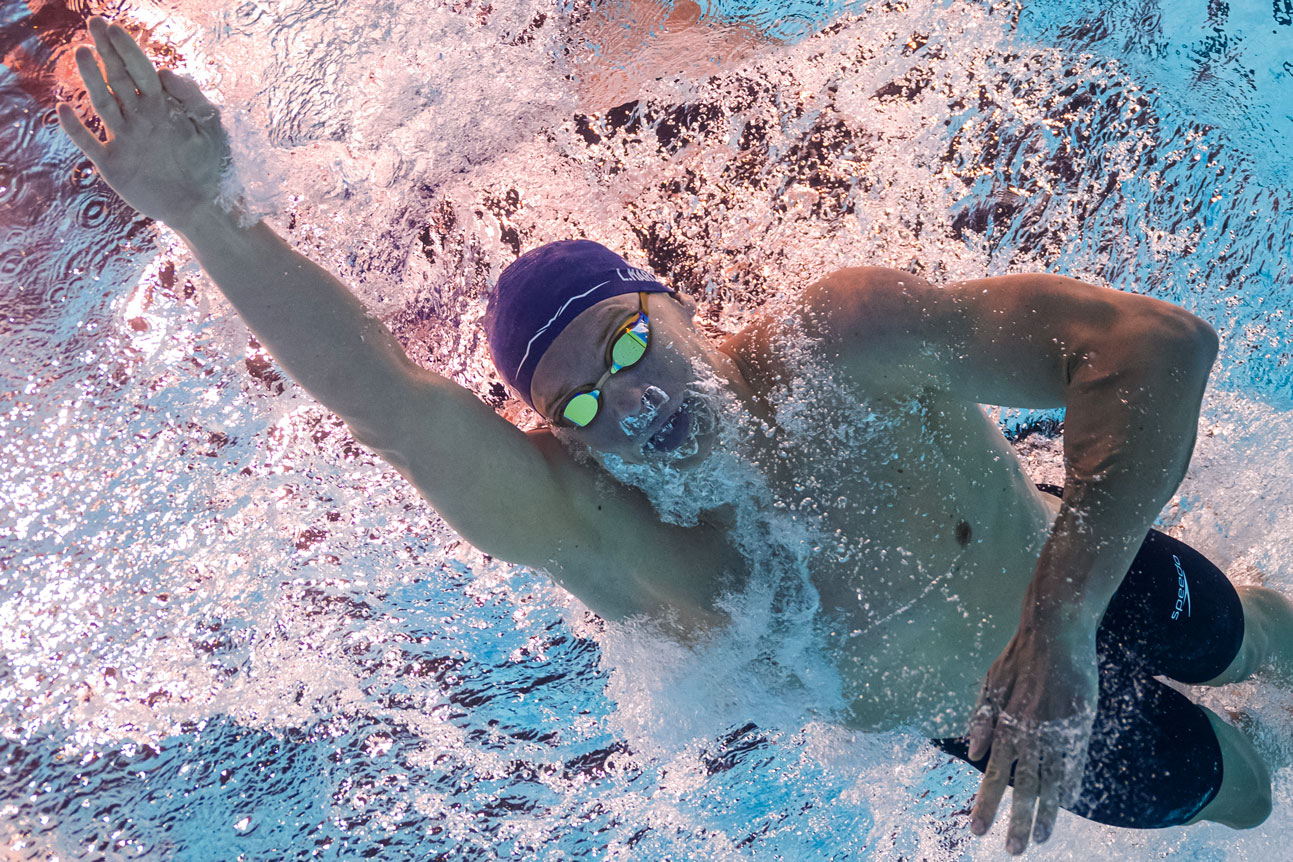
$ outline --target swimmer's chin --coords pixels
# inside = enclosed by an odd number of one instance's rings
[[[701,463],[707,459],[714,447],[714,439],[712,434],[694,436],[675,449],[660,449],[647,446],[641,448],[640,463],[656,466],[666,466],[678,469],[684,469]]]
[[[621,452],[606,451],[595,448],[561,429],[553,428],[553,434],[567,449],[577,462],[587,465],[595,465],[605,468],[615,464],[624,464],[641,467],[670,468],[677,470],[684,470],[703,463],[714,450],[713,438],[698,440],[696,447],[684,453],[653,450],[635,447]]]

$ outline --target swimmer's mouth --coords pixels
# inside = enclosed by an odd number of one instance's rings
[[[700,450],[700,438],[712,425],[706,405],[699,399],[693,396],[685,397],[679,407],[643,446],[644,453],[657,456],[664,455],[676,459],[690,457]]]

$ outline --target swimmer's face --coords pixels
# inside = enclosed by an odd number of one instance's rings
[[[715,419],[696,396],[697,366],[721,370],[726,358],[709,339],[692,324],[695,305],[689,298],[660,293],[646,295],[650,333],[648,349],[639,361],[607,378],[600,389],[598,414],[586,427],[576,427],[559,421],[561,410],[572,393],[585,390],[608,371],[607,356],[611,344],[625,323],[632,320],[640,308],[638,294],[632,293],[606,299],[582,312],[557,337],[539,361],[532,379],[531,394],[537,409],[567,436],[599,452],[616,455],[631,463],[641,463],[660,458],[683,462],[704,456],[710,443]]]

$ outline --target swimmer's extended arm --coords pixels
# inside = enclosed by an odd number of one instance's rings
[[[644,498],[600,484],[548,434],[523,434],[463,387],[410,361],[390,331],[334,276],[293,250],[264,223],[241,227],[238,218],[215,204],[229,151],[217,112],[192,82],[165,70],[160,74],[123,28],[93,17],[89,23],[107,78],[89,48],[78,48],[76,59],[93,104],[111,138],[104,143],[83,124],[69,105],[58,106],[61,126],[126,202],[175,229],[276,362],[312,395],[344,419],[359,440],[382,455],[419,489],[445,521],[481,550],[513,562],[543,567],[596,611],[611,618],[679,606],[704,606],[708,596],[687,596],[704,580],[688,576],[693,566],[717,572],[724,563],[723,554],[695,531],[659,525]],[[706,623],[709,619],[686,619],[683,624]]]
[[[808,289],[808,321],[857,378],[894,392],[1031,408],[1065,407],[1064,448],[1066,478],[1064,500],[1029,587],[1017,633],[990,670],[971,727],[971,757],[980,757],[991,744],[991,757],[973,813],[972,826],[981,835],[990,825],[1014,763],[1016,771],[1008,849],[1022,853],[1031,832],[1039,842],[1049,836],[1059,799],[1079,790],[1072,771],[1080,769],[1096,695],[1094,631],[1156,516],[1183,479],[1193,449],[1201,400],[1217,347],[1217,335],[1207,323],[1171,304],[1051,275],[1022,275],[979,280],[935,288],[916,276],[891,270],[865,268],[841,271]]]
[[[59,120],[70,137],[91,159],[102,176],[133,208],[165,223],[182,235],[199,261],[258,338],[290,376],[345,419],[360,436],[376,433],[380,418],[379,393],[405,355],[383,323],[367,315],[361,303],[327,272],[291,249],[263,222],[244,228],[236,215],[216,204],[230,152],[218,112],[191,81],[166,70],[159,73],[123,28],[92,17],[88,23],[107,77],[100,70],[94,51],[81,47],[75,57],[94,106],[111,138],[106,144],[86,128],[68,104],[59,105]]]

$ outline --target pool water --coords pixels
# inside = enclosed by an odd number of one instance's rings
[[[1191,472],[1161,523],[1243,580],[1292,589],[1293,374],[1289,372],[1293,171],[1293,12],[1287,4],[1030,2],[702,3],[719,68],[691,62],[670,33],[632,34],[633,57],[604,59],[618,31],[592,28],[589,6],[549,0],[76,2],[0,3],[0,332],[0,859],[996,859],[1005,836],[972,839],[965,824],[976,777],[909,733],[853,734],[833,722],[839,689],[810,627],[790,625],[813,606],[750,595],[730,640],[686,650],[643,626],[606,626],[534,571],[484,557],[455,536],[409,486],[276,370],[173,235],[124,208],[56,129],[52,104],[77,93],[71,52],[91,11],[110,14],[143,34],[147,51],[197,78],[225,108],[245,194],[295,245],[339,274],[423,363],[456,379],[523,426],[536,418],[506,396],[489,364],[478,322],[489,283],[522,247],[581,234],[599,239],[698,298],[705,327],[726,333],[835,267],[866,263],[907,268],[937,281],[1045,269],[1171,300],[1211,321],[1223,338]],[[1276,859],[1293,833],[1293,768],[1277,771],[1275,813],[1259,830],[1114,831],[1064,814],[1045,859]],[[1293,760],[1293,696],[1252,683],[1195,696],[1243,715],[1272,759]],[[1059,475],[1058,415],[1004,410],[1000,420],[1039,481]],[[632,84],[633,100],[605,105],[585,82],[608,63]],[[618,23],[666,13],[647,0],[630,10],[608,4]],[[802,572],[790,564],[770,581],[800,586]]]

